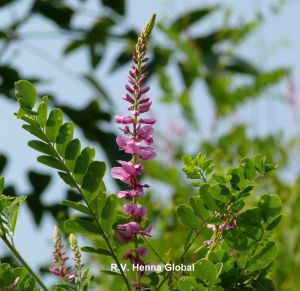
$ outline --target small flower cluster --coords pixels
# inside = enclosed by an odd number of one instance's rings
[[[72,270],[70,266],[66,268],[66,261],[67,261],[69,257],[67,256],[65,251],[63,251],[63,247],[61,239],[61,235],[59,229],[55,225],[54,232],[54,249],[52,253],[53,257],[53,263],[57,266],[53,267],[50,267],[50,272],[59,277],[65,280],[72,281],[74,280],[76,276],[76,272]]]
[[[135,241],[135,249],[127,251],[123,258],[131,261],[132,264],[141,265],[146,265],[141,257],[147,255],[147,250],[142,247],[138,247],[138,236],[150,236],[151,226],[143,229],[141,223],[147,213],[147,209],[137,202],[137,198],[142,197],[144,193],[144,188],[150,187],[147,184],[141,185],[138,180],[144,169],[140,162],[142,160],[149,160],[156,156],[153,146],[153,125],[156,119],[148,118],[141,118],[140,115],[149,111],[152,103],[151,98],[144,96],[151,88],[143,86],[144,81],[147,76],[147,70],[146,72],[148,58],[146,56],[146,44],[154,24],[155,16],[152,16],[139,37],[133,54],[131,68],[129,72],[128,79],[129,84],[125,86],[127,92],[123,97],[129,104],[128,109],[132,114],[128,116],[120,115],[115,115],[115,122],[124,126],[120,129],[126,136],[117,136],[116,142],[120,150],[131,155],[131,161],[117,161],[121,166],[112,168],[111,173],[112,177],[121,181],[129,186],[129,189],[117,192],[117,197],[126,199],[128,202],[123,207],[123,211],[128,217],[130,221],[124,224],[119,224],[117,227],[116,236],[120,243],[127,243],[131,241]],[[131,285],[138,289],[138,282],[131,282]],[[142,277],[143,273],[139,271],[138,280]]]
[[[211,229],[214,232],[218,231],[218,233],[222,233],[225,230],[236,228],[236,220],[239,215],[239,212],[234,215],[233,218],[230,219],[231,212],[230,214],[230,212],[224,216],[221,223],[217,228],[215,224],[207,224],[207,228]],[[213,242],[213,240],[207,240],[203,242],[203,244],[210,248],[212,246]],[[216,213],[215,217],[219,217],[223,216],[219,213]],[[222,237],[218,240],[221,242],[222,242]]]

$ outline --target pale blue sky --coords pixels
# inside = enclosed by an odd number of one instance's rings
[[[300,50],[299,25],[300,1],[288,1],[279,15],[271,15],[269,6],[276,1],[248,0],[239,1],[227,0],[224,4],[233,6],[233,24],[239,23],[240,19],[252,19],[257,12],[261,11],[267,15],[266,23],[239,49],[239,53],[267,69],[279,66],[292,66],[294,79],[297,87],[300,81],[300,60],[298,55]],[[81,52],[64,60],[64,66],[59,61],[61,49],[68,40],[61,36],[49,40],[42,38],[29,38],[24,42],[16,43],[0,61],[7,59],[18,66],[27,75],[37,75],[49,81],[39,87],[46,91],[55,92],[60,99],[74,105],[83,105],[94,95],[87,86],[78,80],[74,82],[73,75],[87,70],[86,62],[87,58],[85,52]],[[2,136],[0,144],[0,152],[6,153],[11,159],[5,174],[8,183],[12,182],[18,187],[18,191],[25,194],[29,191],[25,172],[30,169],[46,173],[50,172],[36,162],[36,153],[25,145],[30,137],[21,127],[21,122],[15,119],[12,113],[16,111],[16,104],[8,103],[6,99],[0,98],[0,129]],[[239,109],[237,114],[224,121],[223,130],[231,125],[233,121],[246,121],[250,123],[250,132],[261,134],[277,131],[282,128],[288,136],[294,135],[297,127],[292,123],[290,109],[281,100],[273,101],[274,97],[270,93],[268,97]],[[40,264],[50,260],[52,245],[52,228],[54,222],[50,219],[43,219],[42,227],[35,229],[33,222],[26,209],[22,208],[17,227],[15,242],[20,251],[34,269]],[[166,0],[129,0],[128,15],[126,23],[141,28],[150,14],[156,11],[158,21],[170,19],[187,10],[198,7],[198,3],[207,4],[219,3],[222,1]],[[112,44],[107,59],[97,74],[102,81],[115,98],[116,112],[124,112],[124,103],[118,101],[123,92],[123,85],[126,79],[128,68],[121,69],[117,73],[107,76],[108,65],[119,49],[118,44]],[[199,84],[194,89],[195,95],[202,96],[201,100],[194,98],[194,105],[201,114],[200,119],[203,126],[201,134],[203,138],[208,136],[208,130],[212,117],[213,110],[203,85]],[[176,106],[167,107],[155,102],[160,97],[154,80],[152,91],[154,102],[154,115],[158,120],[158,126],[162,129],[173,120],[173,116],[178,116],[178,110]],[[44,197],[45,201],[58,201],[63,197],[64,187],[54,174],[52,183]],[[55,26],[46,24],[41,18],[36,17],[24,27],[24,33],[55,31]],[[14,17],[19,17],[23,14],[22,5],[31,1],[25,0],[18,3],[18,7],[10,7],[0,12],[0,18],[2,23]],[[96,15],[93,11],[97,1],[87,1],[88,5],[85,15],[75,19],[76,23],[84,25],[94,20]],[[195,29],[204,32],[221,25],[220,16],[216,16],[208,19],[203,26]],[[40,47],[52,58],[50,63],[42,60],[32,45]],[[284,94],[286,90],[287,85],[284,81],[274,92]],[[104,178],[112,191],[114,190],[108,175]],[[98,158],[102,157],[101,152],[98,148]],[[190,133],[189,138],[194,140],[194,136]],[[69,0],[70,4],[79,2]],[[77,132],[78,137],[82,136],[81,132]],[[159,37],[154,32],[154,39]],[[1,244],[0,252],[3,252]]]

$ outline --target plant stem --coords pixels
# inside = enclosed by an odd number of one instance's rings
[[[145,236],[143,236],[144,240],[148,246],[151,250],[161,262],[165,265],[166,263],[160,255],[156,251],[152,246],[148,240],[147,240]],[[178,280],[178,279],[174,273],[172,272],[171,272],[176,280],[177,282]]]
[[[12,244],[8,241],[6,237],[2,237],[2,239],[4,242],[14,255],[19,261],[28,271],[31,275],[37,282],[44,291],[49,291],[49,290],[40,279],[34,272],[26,262],[20,254]]]

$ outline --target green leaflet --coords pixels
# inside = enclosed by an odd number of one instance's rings
[[[33,135],[37,137],[45,142],[48,142],[48,140],[44,133],[40,130],[40,129],[28,124],[23,124],[22,127],[27,131]]]
[[[28,146],[40,152],[50,156],[54,154],[54,152],[51,146],[47,143],[37,140],[32,140],[28,142]]]
[[[210,186],[208,184],[204,184],[200,186],[199,190],[199,194],[203,201],[204,201],[206,208],[210,210],[215,211],[218,207],[215,201],[212,197],[209,191]]]
[[[95,149],[89,147],[85,147],[87,148],[84,148],[76,160],[74,168],[74,177],[77,183],[78,183],[81,185],[86,172],[87,172],[89,166],[95,156]]]
[[[55,142],[57,137],[59,133],[60,127],[62,126],[63,120],[63,114],[60,108],[54,108],[50,113],[46,123],[46,126],[45,133],[50,142]]]
[[[65,227],[67,231],[77,233],[86,234],[90,234],[97,235],[102,234],[100,229],[94,224],[91,222],[85,220],[79,219],[70,219],[65,222]]]
[[[93,193],[97,191],[99,187],[105,172],[106,167],[104,162],[97,161],[93,161],[88,168],[87,172],[84,177],[83,180],[82,185],[82,189],[83,193],[88,201],[89,201],[92,196]]]
[[[74,126],[73,122],[67,122],[60,127],[58,137],[57,135],[56,142],[56,149],[60,156],[65,157],[65,152],[68,144],[73,138]]]
[[[200,259],[200,260],[196,262],[194,266],[195,270],[191,272],[191,274],[192,276],[200,279],[206,283],[210,285],[212,285],[216,282],[218,275],[218,271],[216,267],[212,262],[207,259]]]
[[[262,226],[262,212],[260,208],[256,207],[254,207],[256,208],[248,209],[240,214],[237,219],[237,224],[241,233],[242,233],[249,238],[256,240],[259,236],[261,234]]]
[[[20,104],[22,106],[28,109],[32,109],[35,104],[37,98],[37,94],[34,86],[28,81],[24,80],[20,80],[20,81],[15,82],[15,94],[16,98]]]
[[[44,96],[42,99],[42,100],[38,107],[37,112],[37,121],[39,125],[43,128],[47,127],[46,126],[47,119],[48,105],[48,96]]]
[[[251,272],[257,271],[266,267],[273,262],[276,256],[278,251],[278,247],[276,245],[273,241],[269,241],[258,254],[254,256],[251,260],[248,265],[247,270]]]
[[[178,287],[179,285],[180,290],[184,291],[188,290],[192,290],[194,289],[192,288],[197,288],[197,285],[196,278],[187,276],[182,276],[178,282]],[[199,289],[195,289],[193,290],[198,290]]]
[[[62,201],[62,204],[74,209],[82,213],[89,215],[91,215],[90,210],[84,205],[79,202],[69,201],[70,200],[66,200]]]
[[[253,161],[252,161],[248,158],[244,158],[242,161],[242,166],[244,170],[245,176],[248,180],[254,180],[256,176],[256,169],[255,169]]]
[[[25,201],[26,197],[27,196],[11,197],[3,195],[0,195],[0,213],[1,219],[4,224],[7,228],[8,231],[7,234],[12,237],[14,234],[15,228],[17,221],[18,213],[20,205]]]
[[[76,183],[72,177],[72,176],[69,175],[69,173],[67,173],[59,171],[58,173],[61,179],[68,185],[73,188],[76,188]]]
[[[111,252],[105,249],[97,248],[90,247],[86,246],[87,247],[83,247],[82,246],[81,251],[91,253],[97,254],[99,255],[112,256]]]
[[[179,205],[176,207],[177,213],[182,223],[189,228],[191,228],[196,229],[200,227],[200,224],[198,220],[191,207],[187,205],[183,204]]]
[[[42,155],[37,158],[37,161],[47,166],[57,169],[61,171],[65,171],[65,168],[63,164],[57,159],[51,156]]]
[[[76,138],[76,139],[71,140],[67,145],[64,153],[65,161],[66,166],[67,166],[70,171],[73,171],[75,164],[77,158],[80,152],[81,146],[80,140]]]
[[[116,201],[117,199],[115,195],[110,195],[107,199],[104,207],[102,211],[101,218],[101,225],[103,229],[106,233],[109,233],[111,230],[116,217]]]
[[[262,210],[264,220],[269,223],[275,218],[281,214],[282,207],[282,203],[280,199],[277,195],[273,195],[266,194],[262,195],[258,203],[258,207]]]

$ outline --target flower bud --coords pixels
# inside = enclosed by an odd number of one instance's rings
[[[73,258],[74,264],[77,269],[80,269],[81,267],[81,256],[78,245],[75,235],[71,233],[69,237],[69,241],[73,254]]]

